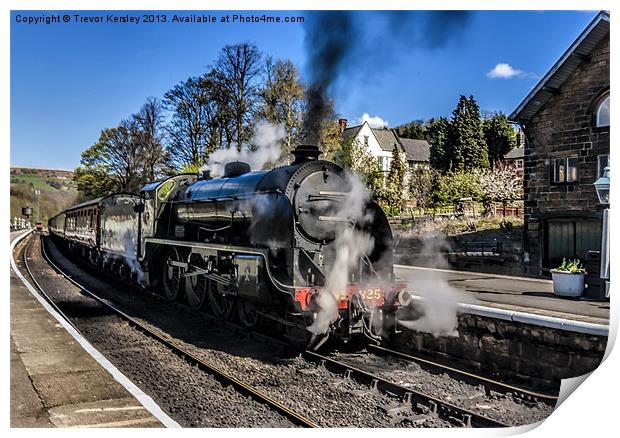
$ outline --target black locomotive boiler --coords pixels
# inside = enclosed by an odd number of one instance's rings
[[[229,162],[222,177],[212,178],[207,170],[199,175],[181,175],[148,184],[136,195],[115,195],[85,205],[93,219],[82,221],[82,226],[90,230],[74,231],[75,223],[66,219],[76,214],[76,206],[50,219],[50,232],[103,268],[118,272],[123,279],[139,273],[142,284],[162,291],[169,300],[184,298],[194,309],[207,305],[217,317],[223,319],[238,318],[247,327],[254,327],[262,320],[274,321],[295,344],[319,343],[330,336],[346,341],[356,337],[380,338],[407,294],[400,286],[393,283],[392,236],[388,221],[382,209],[373,201],[366,199],[361,207],[365,222],[342,213],[351,199],[353,186],[350,175],[334,163],[317,159],[320,153],[316,146],[298,146],[294,152],[295,159],[291,165],[254,172],[245,162]],[[346,285],[342,290],[324,290],[338,255],[338,236],[348,228],[372,237],[373,249],[348,262]],[[325,330],[314,335],[307,330],[323,310],[319,298],[321,293],[331,293],[338,312]],[[123,242],[125,250],[111,252],[104,242]],[[86,245],[84,240],[83,235],[92,236]]]

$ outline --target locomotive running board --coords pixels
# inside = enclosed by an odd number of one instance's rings
[[[183,247],[208,249],[220,251],[238,252],[249,253],[260,255],[266,258],[268,254],[269,249],[252,248],[241,246],[207,243],[203,242],[170,240],[158,238],[147,238],[144,239],[146,244],[150,243],[171,246],[178,246]]]
[[[270,278],[280,291],[289,294],[294,293],[295,286],[282,283],[272,274],[268,261],[269,249],[253,248],[239,246],[214,244],[202,242],[188,241],[181,241],[147,237],[145,240],[145,244],[155,244],[191,248],[198,248],[219,251],[235,252],[258,255],[262,257],[265,261],[264,265]]]

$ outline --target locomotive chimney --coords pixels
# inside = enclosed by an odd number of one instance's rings
[[[316,145],[298,145],[292,152],[295,158],[292,164],[294,165],[309,161],[317,160],[321,153],[319,149]]]
[[[212,179],[211,174],[211,170],[209,169],[199,170],[199,178],[204,180],[208,180]]]

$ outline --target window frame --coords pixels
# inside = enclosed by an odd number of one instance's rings
[[[514,162],[514,166],[515,170],[523,170],[524,168],[524,160],[522,159],[516,159]]]
[[[608,128],[610,125],[610,94],[605,94],[607,95],[602,96],[596,106],[594,119],[596,128]],[[600,119],[601,111],[606,103],[607,105],[607,124],[601,124]]]
[[[605,167],[610,166],[610,154],[599,154],[601,155],[597,155],[597,170],[596,179],[598,179],[602,176],[603,170]],[[606,157],[607,164],[605,166],[601,166],[601,159],[602,157]]]
[[[574,154],[569,156],[555,157],[551,158],[550,164],[551,170],[550,174],[551,180],[551,185],[568,185],[575,184],[579,183],[580,178],[579,165],[579,159],[578,155]],[[565,170],[564,174],[565,176],[564,180],[557,180],[556,175],[556,171],[557,167],[556,162],[559,160],[563,160]],[[570,159],[576,159],[576,165],[574,166],[576,169],[576,178],[569,181],[568,178],[569,173],[568,171],[569,167],[568,163]]]

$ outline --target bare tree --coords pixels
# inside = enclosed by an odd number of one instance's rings
[[[199,166],[204,163],[208,155],[208,146],[211,140],[210,135],[210,122],[215,113],[214,107],[204,83],[204,78],[193,77],[176,85],[164,95],[164,103],[166,107],[172,114],[171,121],[166,127],[168,138],[168,148],[171,160],[179,167]]]
[[[141,107],[140,111],[132,116],[132,121],[133,135],[141,148],[141,152],[143,175],[143,179],[147,181],[151,181],[159,178],[169,172],[168,154],[163,145],[163,105],[157,98],[148,98],[144,105]]]
[[[214,69],[217,74],[218,82],[224,87],[226,96],[229,100],[228,105],[234,128],[234,139],[238,149],[250,138],[252,119],[255,109],[259,88],[258,84],[261,71],[260,61],[261,54],[255,44],[248,42],[234,45],[227,45],[222,49],[216,62]]]
[[[84,192],[93,197],[106,195],[117,191],[138,192],[144,182],[142,174],[142,163],[141,146],[134,134],[137,129],[133,120],[124,120],[115,128],[104,129],[101,133],[98,142],[82,153],[81,165],[76,170],[76,180],[79,190]]]
[[[260,93],[260,104],[258,116],[276,124],[281,124],[285,129],[286,135],[283,141],[283,152],[287,154],[291,152],[297,140],[301,128],[304,90],[299,78],[299,72],[291,60],[275,60],[271,57],[267,57],[264,68],[265,76],[265,83]]]
[[[219,147],[228,147],[234,140],[234,126],[233,113],[231,105],[230,90],[226,83],[226,78],[218,71],[213,69],[201,79],[201,84],[208,96],[212,108],[207,117],[207,123],[210,127],[209,153]]]

